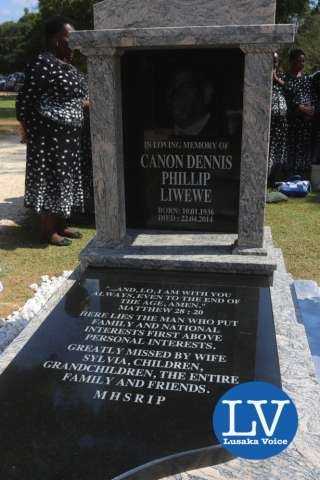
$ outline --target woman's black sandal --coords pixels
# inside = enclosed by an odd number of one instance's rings
[[[49,243],[52,245],[57,246],[69,246],[73,243],[72,242],[70,239],[66,238],[62,237],[64,238],[57,240],[50,239]]]
[[[76,239],[81,239],[83,236],[81,232],[76,230],[71,230],[65,229],[62,233],[61,231],[61,235],[67,237],[67,238]]]

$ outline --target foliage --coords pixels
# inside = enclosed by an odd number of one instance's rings
[[[41,39],[42,35],[39,14],[35,13],[30,13],[26,8],[24,14],[17,22],[6,22],[0,25],[0,73],[7,73],[19,71],[23,71],[25,65],[41,48]]]
[[[307,17],[304,22],[301,26],[298,33],[296,41],[296,46],[303,49],[306,55],[306,72],[312,72],[320,70],[320,51],[319,47],[320,33],[320,13],[316,12]]]
[[[310,4],[309,0],[277,0],[277,23],[286,23],[292,21],[296,21],[304,16],[310,9]],[[311,6],[312,9],[312,3]]]
[[[23,71],[25,64],[39,52],[43,49],[43,26],[45,21],[52,16],[59,15],[65,16],[79,30],[93,28],[93,5],[99,0],[39,0],[39,12],[35,13],[31,13],[25,8],[24,15],[16,22],[6,22],[0,25],[0,73],[9,73],[19,71]]]
[[[61,15],[67,17],[74,25],[78,30],[87,29],[93,29],[93,7],[94,3],[98,3],[99,0],[39,0],[39,11],[42,19],[44,20],[56,15]]]

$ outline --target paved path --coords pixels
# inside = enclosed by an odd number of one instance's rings
[[[23,219],[26,212],[23,206],[24,185],[25,175],[25,163],[26,149],[25,145],[20,144],[18,136],[14,134],[9,134],[5,135],[0,135],[0,226],[7,226],[19,224]]]

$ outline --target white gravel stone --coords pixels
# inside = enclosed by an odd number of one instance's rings
[[[37,315],[52,295],[72,273],[71,271],[64,271],[62,275],[58,277],[50,277],[46,275],[41,276],[41,282],[39,285],[33,284],[29,286],[35,293],[33,297],[29,299],[21,309],[17,311],[15,311],[6,318],[0,318],[0,355],[29,322]],[[0,282],[0,293],[1,291],[1,284]]]

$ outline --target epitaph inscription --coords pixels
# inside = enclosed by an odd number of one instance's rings
[[[147,464],[190,451],[212,448],[204,463],[208,465],[222,460],[224,453],[211,432],[211,415],[216,401],[225,391],[235,385],[255,378],[257,333],[261,316],[267,318],[272,331],[272,316],[268,288],[231,284],[216,276],[165,274],[96,270],[88,271],[44,323],[0,378],[0,396],[3,408],[0,414],[2,443],[11,447],[4,447],[1,460],[4,479],[36,480],[44,475],[47,480],[57,480],[63,471],[72,474],[71,478],[89,480],[93,471],[96,479],[135,478],[129,471],[141,469],[137,478],[156,478],[155,472],[143,468]],[[188,462],[177,465],[173,460],[172,467],[163,469],[163,474],[189,468]],[[220,450],[215,457],[214,448]]]
[[[242,303],[247,303],[244,298],[239,297],[235,289],[219,288],[211,290],[174,286],[156,287],[141,284],[128,286],[118,285],[111,285],[95,291],[93,295],[105,299],[110,305],[109,311],[82,310],[79,317],[83,326],[79,331],[81,343],[73,343],[66,345],[66,350],[71,357],[69,362],[50,360],[44,361],[43,368],[61,372],[60,381],[65,382],[94,384],[100,387],[93,394],[93,399],[116,401],[159,406],[164,402],[170,401],[170,393],[175,392],[200,395],[214,394],[216,385],[231,385],[238,384],[240,380],[239,373],[246,369],[245,375],[253,374],[254,360],[256,311],[248,312],[250,323],[240,322],[237,315],[233,319],[233,311]],[[239,350],[238,340],[245,334],[251,335],[249,364],[236,367],[226,352]],[[101,390],[101,385],[108,390]]]
[[[166,52],[160,51],[125,53],[122,60],[123,82],[124,150],[126,181],[126,197],[128,226],[134,228],[140,227],[161,229],[236,232],[238,219],[241,145],[244,61],[241,50],[211,50],[183,51],[171,50]]]

